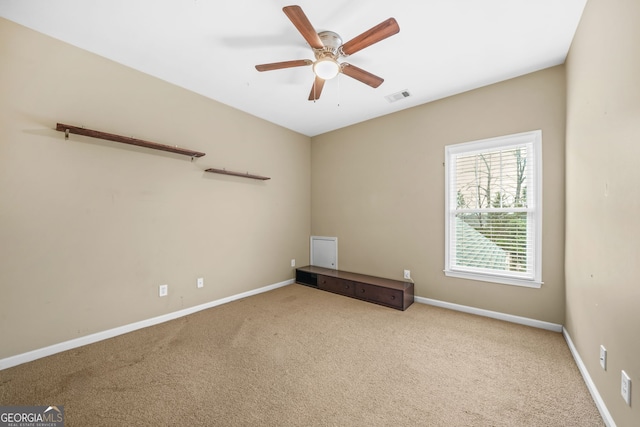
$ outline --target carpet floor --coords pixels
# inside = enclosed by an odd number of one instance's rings
[[[0,371],[0,405],[64,405],[66,426],[474,426],[601,426],[605,425],[589,393],[561,334],[416,303],[403,312],[295,284],[202,311],[188,316]]]

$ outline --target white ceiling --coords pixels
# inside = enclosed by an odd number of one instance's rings
[[[312,136],[513,77],[563,63],[587,0],[288,0],[90,0],[0,0],[0,16],[30,28],[303,134]],[[337,32],[345,42],[390,17],[395,17],[400,27],[399,33],[350,56],[346,61],[386,79],[376,90],[343,74],[326,83],[318,102],[307,101],[314,80],[310,66],[263,72],[256,71],[255,64],[314,58],[311,49],[283,12],[283,6],[299,4],[317,31],[328,30]],[[408,90],[412,96],[390,104],[384,96]]]

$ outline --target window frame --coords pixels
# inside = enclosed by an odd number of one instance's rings
[[[542,130],[526,132],[479,140],[445,146],[445,267],[444,272],[446,276],[503,284],[536,288],[540,288],[542,284],[542,159]],[[532,211],[533,222],[532,239],[533,248],[528,252],[528,256],[534,256],[531,277],[523,277],[519,274],[510,274],[504,271],[480,270],[474,267],[472,272],[469,267],[452,265],[454,256],[451,251],[455,246],[455,231],[454,226],[456,211],[456,206],[452,206],[452,187],[457,183],[453,174],[455,170],[454,162],[457,156],[512,148],[525,144],[530,145],[533,164],[531,168],[533,173],[532,182],[534,187],[533,196],[527,200],[527,209]]]

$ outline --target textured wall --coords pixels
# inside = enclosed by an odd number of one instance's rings
[[[589,0],[567,59],[567,199],[566,261],[567,305],[566,327],[605,403],[619,427],[640,425],[640,261],[640,167],[640,48],[640,3],[636,0]],[[627,406],[620,394],[621,372],[623,368],[632,378],[632,406]],[[599,347],[602,343],[608,349],[608,364],[606,372],[599,366]]]

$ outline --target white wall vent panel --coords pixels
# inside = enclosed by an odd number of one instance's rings
[[[310,241],[310,261],[311,265],[333,269],[338,269],[338,237],[311,236]]]

